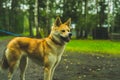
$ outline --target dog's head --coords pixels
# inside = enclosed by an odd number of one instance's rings
[[[55,21],[53,27],[52,25],[52,29],[51,33],[53,37],[56,41],[63,42],[69,42],[71,38],[72,34],[70,30],[71,20],[72,19],[68,19],[66,22],[62,23],[60,18],[58,16]]]

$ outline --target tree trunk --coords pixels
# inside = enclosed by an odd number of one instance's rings
[[[76,29],[76,39],[77,39],[81,38],[79,37],[80,33],[80,30],[78,29]]]
[[[35,36],[33,34],[33,30],[31,29],[33,29],[32,25],[33,27],[32,22],[32,15],[31,14],[32,12],[29,12],[29,36],[31,37]],[[31,9],[29,10],[31,11]]]
[[[84,29],[83,38],[87,39],[88,35],[88,33],[87,28],[88,30],[87,24],[87,20],[88,10],[87,6],[88,4],[88,0],[85,0],[85,17],[84,15],[85,19],[85,23],[84,26],[85,28]]]
[[[29,11],[28,9],[29,15],[29,36],[32,37],[34,36],[33,32],[33,28],[34,18],[34,11],[33,13],[34,7],[32,6],[33,2],[30,0],[28,1],[30,2],[28,2],[30,6]]]
[[[9,9],[10,8],[6,7],[5,14],[5,26],[7,31],[10,31],[9,18]],[[7,4],[6,3],[6,5],[7,5]]]
[[[49,21],[49,9],[50,11],[49,6],[49,0],[47,0],[46,5],[47,5],[46,10],[46,32],[45,36],[48,36],[50,32]]]
[[[35,9],[34,16],[35,23],[36,31],[36,37],[39,38],[41,37],[40,34],[38,23],[38,0],[35,0],[35,7],[34,11]]]
[[[99,2],[100,7],[99,18],[100,19],[99,22],[100,27],[103,27],[103,25],[105,21],[106,17],[105,13],[106,7],[108,5],[106,5],[104,0]]]
[[[16,27],[18,26],[15,26],[16,20],[15,21],[16,16],[15,18],[16,12],[16,8],[15,10],[17,2],[14,0],[12,0],[10,13],[10,24],[11,30],[9,31],[15,32],[15,27]]]

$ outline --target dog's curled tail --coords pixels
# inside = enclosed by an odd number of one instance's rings
[[[4,52],[1,63],[0,67],[1,65],[1,70],[5,70],[8,69],[9,65],[5,54],[7,54],[5,52],[6,48],[4,51]]]

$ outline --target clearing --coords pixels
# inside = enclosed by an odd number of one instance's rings
[[[60,63],[55,72],[54,79],[55,80],[120,80],[120,57],[112,56],[105,54],[107,55],[97,55],[93,53],[93,54],[86,53],[74,52],[65,52]],[[31,61],[29,59],[28,69],[27,67],[26,74],[26,80],[43,80],[43,72],[42,67],[40,67]],[[2,56],[3,55],[3,51],[5,48],[5,47],[9,40],[4,40],[0,41],[0,61]],[[6,71],[5,73],[0,72],[0,80],[7,80],[7,75]],[[20,80],[19,77],[19,69],[16,73],[15,71],[14,79],[12,80]]]

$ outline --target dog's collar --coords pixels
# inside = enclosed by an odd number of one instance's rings
[[[57,45],[58,45],[62,46],[63,44],[57,41],[51,37],[50,38],[52,41],[53,42]]]

